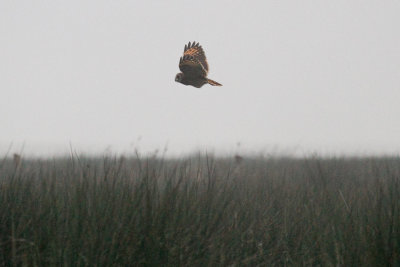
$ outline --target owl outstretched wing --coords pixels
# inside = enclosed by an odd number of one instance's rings
[[[195,40],[193,43],[189,42],[188,45],[185,45],[184,52],[184,56],[188,55],[191,56],[192,56],[202,65],[206,72],[208,72],[209,69],[206,57],[203,49],[198,42],[196,44]]]
[[[179,67],[181,71],[186,75],[184,76],[191,77],[205,76],[207,75],[207,71],[205,70],[203,66],[198,59],[191,55],[184,55],[184,56],[180,58]]]

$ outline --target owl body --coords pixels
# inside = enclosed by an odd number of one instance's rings
[[[197,88],[199,88],[208,83],[207,78],[200,76],[196,76],[198,77],[186,75],[183,73],[178,73],[176,78],[175,80],[185,85],[191,85]]]
[[[179,63],[179,67],[182,72],[177,74],[174,81],[181,83],[185,85],[190,85],[199,88],[205,84],[209,84],[215,86],[223,86],[220,84],[212,80],[207,78],[208,70],[208,64],[203,50],[199,43],[194,42],[192,43],[189,42],[189,44],[185,45],[183,58],[181,56]]]

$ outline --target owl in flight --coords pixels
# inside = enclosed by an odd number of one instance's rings
[[[217,82],[207,78],[208,69],[208,65],[205,54],[202,47],[198,43],[194,42],[191,44],[189,41],[188,45],[185,45],[183,57],[181,57],[179,63],[180,73],[176,74],[175,81],[181,83],[185,85],[191,85],[198,88],[202,87],[205,84],[209,84],[215,86],[223,86]]]

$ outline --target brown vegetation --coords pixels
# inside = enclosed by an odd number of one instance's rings
[[[187,266],[398,266],[400,262],[400,158],[310,158],[304,159],[247,157],[238,164],[238,158],[199,157],[171,160],[154,158],[80,158],[18,161],[19,168],[15,168],[13,161],[4,161],[0,167],[0,266],[8,266]]]

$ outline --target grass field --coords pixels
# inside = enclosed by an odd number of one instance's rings
[[[176,159],[166,159],[155,157],[105,157],[101,158],[79,157],[48,159],[22,159],[19,163],[7,158],[0,162],[0,266],[400,266],[400,157],[365,158],[304,158],[244,157],[243,160],[200,155]]]

